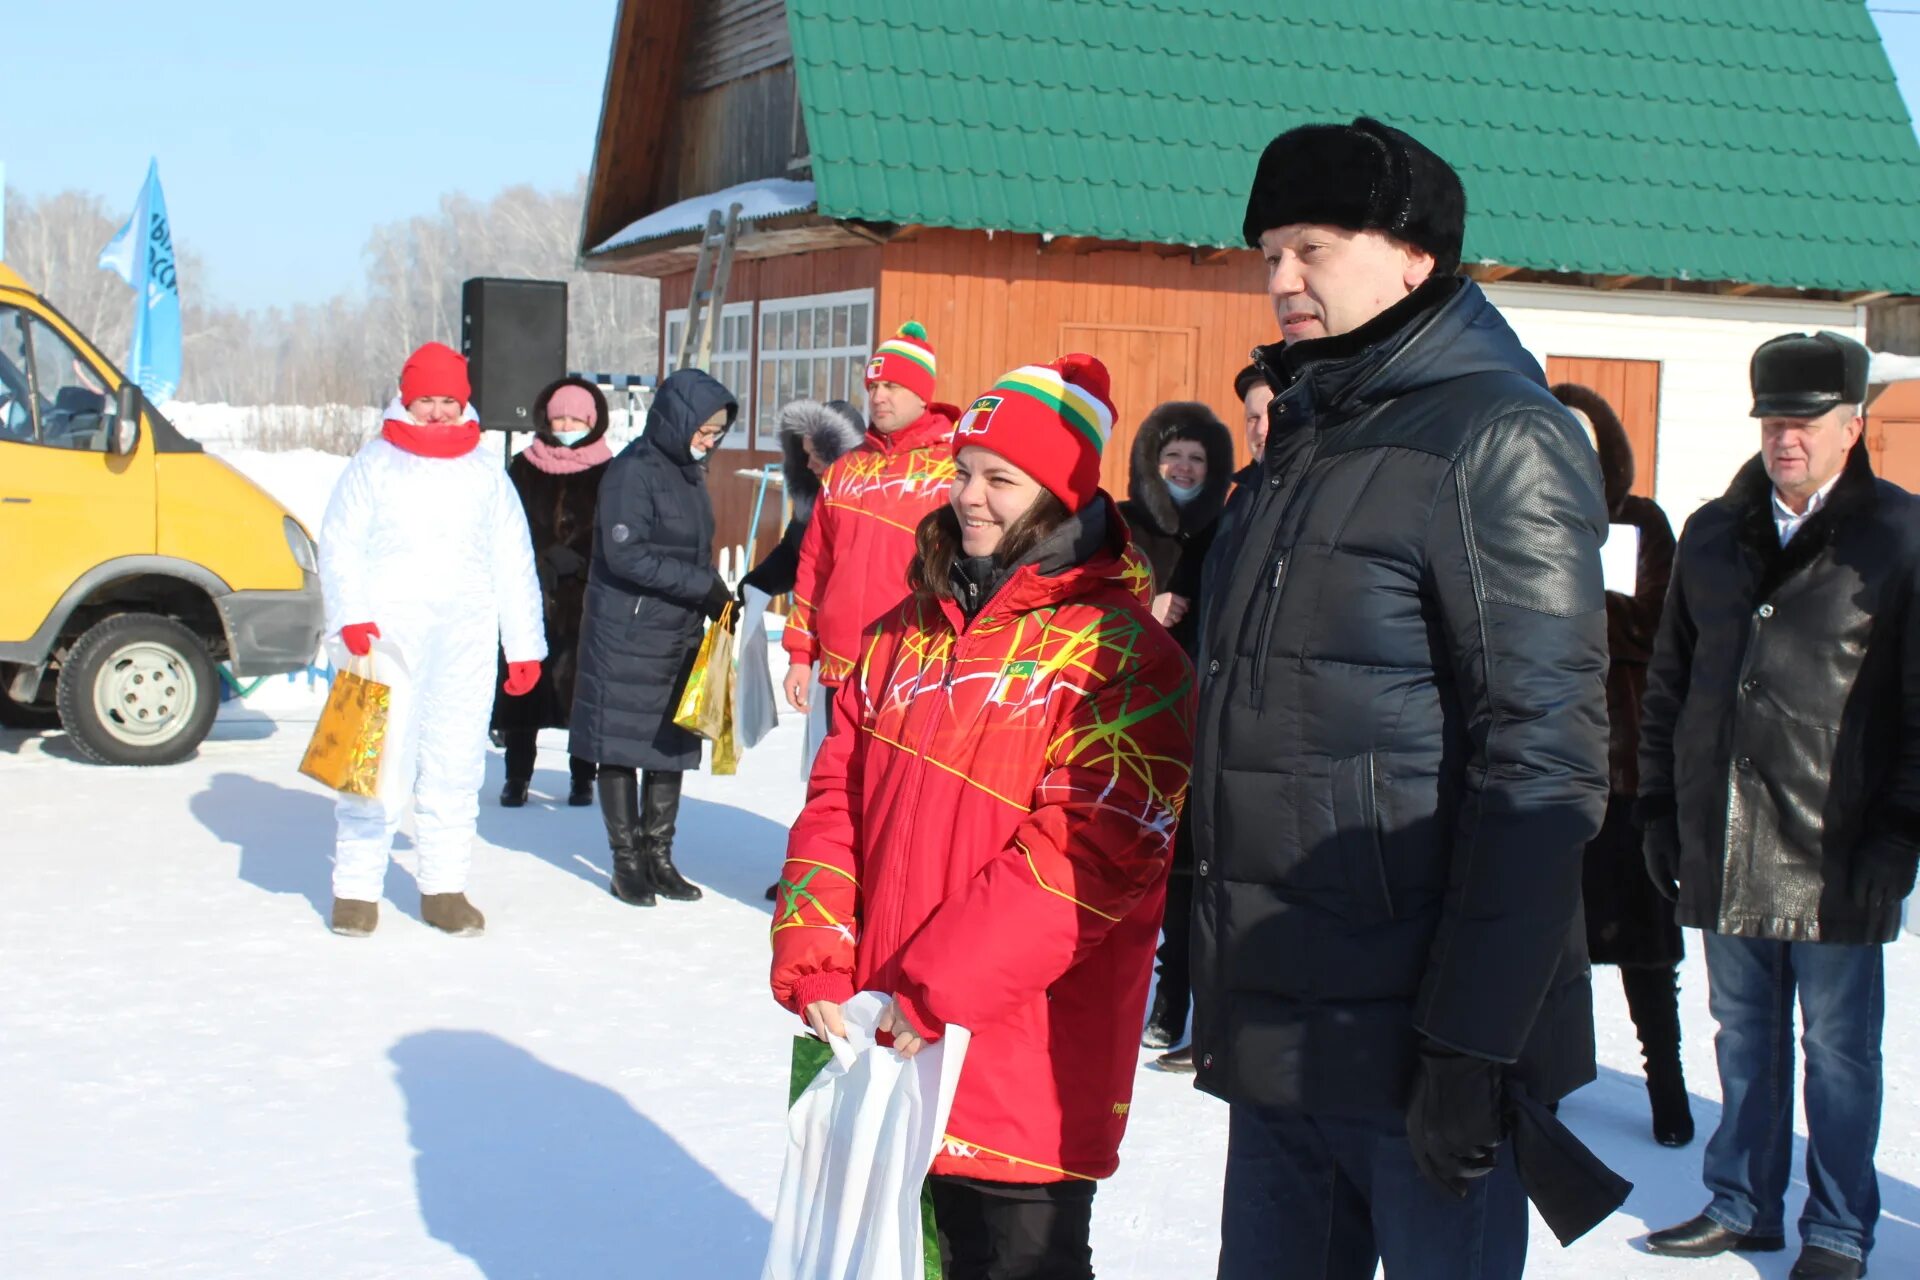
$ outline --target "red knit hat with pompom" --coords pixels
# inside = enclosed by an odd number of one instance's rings
[[[410,406],[415,400],[426,397],[446,396],[457,399],[463,407],[467,405],[471,395],[467,361],[463,356],[441,343],[429,342],[416,350],[405,363],[399,381],[401,404]]]
[[[1006,374],[967,408],[955,430],[954,449],[975,445],[992,450],[1025,471],[1075,512],[1091,502],[1099,489],[1102,454],[1115,418],[1108,370],[1095,356],[1075,352],[1045,365],[1027,365]]]

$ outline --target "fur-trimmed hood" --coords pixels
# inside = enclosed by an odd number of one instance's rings
[[[1218,519],[1234,476],[1233,437],[1208,406],[1195,402],[1168,402],[1155,407],[1143,420],[1133,442],[1128,489],[1130,505],[1143,512],[1162,533],[1169,535],[1204,529]],[[1183,507],[1175,502],[1158,467],[1159,454],[1168,442],[1176,438],[1195,439],[1201,444],[1207,459],[1206,477],[1201,493]]]
[[[542,440],[555,447],[587,448],[604,437],[609,427],[609,407],[604,394],[598,386],[580,377],[567,376],[550,384],[541,391],[535,400],[532,413],[535,431]],[[584,388],[593,399],[596,412],[596,421],[588,436],[574,446],[564,446],[552,435],[548,407],[553,395],[563,387],[568,385]]]
[[[821,489],[821,479],[810,470],[804,444],[810,439],[818,456],[828,464],[861,445],[867,431],[856,410],[845,401],[820,402],[806,398],[789,402],[779,412],[778,429],[783,455],[783,475],[787,493],[793,503],[794,519],[805,522]]]
[[[1623,425],[1611,405],[1595,391],[1581,384],[1561,383],[1551,387],[1550,392],[1565,406],[1582,411],[1592,423],[1603,476],[1604,494],[1610,516],[1618,516],[1631,491],[1636,475],[1636,465],[1631,446]]]

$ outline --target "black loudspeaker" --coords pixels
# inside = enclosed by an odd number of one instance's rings
[[[461,352],[468,358],[473,405],[484,429],[511,431],[532,431],[534,403],[540,391],[566,374],[567,348],[567,286],[564,282],[498,278],[472,278],[463,282]]]

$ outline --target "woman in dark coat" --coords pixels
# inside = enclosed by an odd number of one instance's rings
[[[1197,652],[1201,571],[1234,477],[1233,441],[1229,430],[1204,404],[1172,401],[1155,408],[1142,423],[1133,443],[1127,500],[1119,504],[1135,543],[1152,568],[1154,583],[1151,611],[1192,659]],[[1145,1047],[1167,1049],[1185,1036],[1190,996],[1188,955],[1193,884],[1193,853],[1190,833],[1184,821],[1177,831],[1161,943],[1156,956],[1157,987],[1143,1040]],[[1173,1070],[1193,1070],[1190,1048],[1162,1054],[1160,1065]]]
[[[751,585],[771,597],[790,593],[796,580],[800,544],[810,520],[827,466],[860,445],[865,437],[865,423],[850,403],[839,400],[822,403],[809,399],[794,400],[780,410],[778,428],[783,455],[782,477],[792,513],[778,545],[742,579],[741,589]]]
[[[506,753],[506,780],[499,800],[504,807],[524,806],[535,767],[538,732],[544,728],[566,728],[570,724],[582,613],[592,548],[598,488],[613,455],[604,440],[608,425],[607,405],[601,390],[583,379],[567,377],[542,390],[534,405],[535,441],[513,459],[507,472],[526,512],[531,533],[549,648],[539,682],[525,696],[496,695],[491,727],[501,734]],[[570,806],[592,804],[595,763],[576,754],[571,757]]]
[[[1673,566],[1676,542],[1667,518],[1652,500],[1631,494],[1636,465],[1626,433],[1612,407],[1593,390],[1576,384],[1559,384],[1551,392],[1589,427],[1600,460],[1611,525],[1639,531],[1634,594],[1605,593],[1609,650],[1607,696],[1610,725],[1610,794],[1603,826],[1585,852],[1583,887],[1589,956],[1594,964],[1616,964],[1644,1055],[1655,1138],[1663,1145],[1682,1146],[1693,1140],[1694,1128],[1681,1066],[1676,969],[1685,952],[1672,904],[1660,896],[1646,872],[1640,836],[1630,817],[1638,782],[1637,758],[1647,670]]]
[[[657,895],[688,902],[702,895],[673,864],[672,847],[683,772],[700,764],[702,740],[672,722],[702,637],[704,619],[717,619],[732,596],[713,566],[714,516],[706,482],[706,460],[737,415],[737,402],[726,388],[701,370],[677,370],[659,386],[643,432],[608,466],[600,489],[571,723],[571,752],[599,764],[599,793],[614,865],[611,891],[624,902],[651,906]]]

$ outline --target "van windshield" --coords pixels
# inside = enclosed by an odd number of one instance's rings
[[[104,449],[112,412],[101,378],[58,332],[38,317],[16,307],[0,306],[0,437],[83,451]]]

